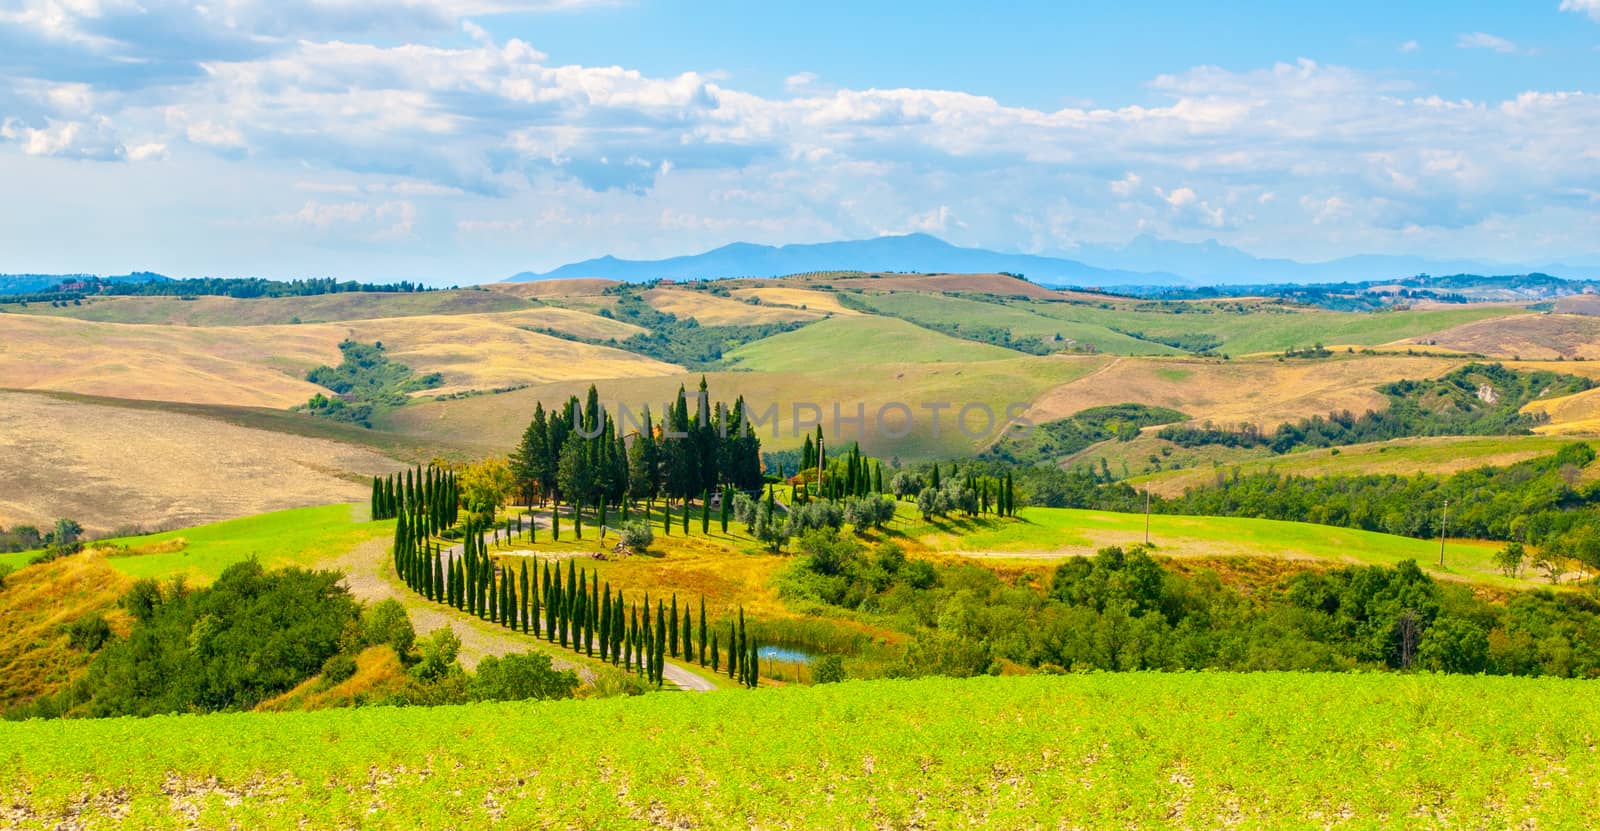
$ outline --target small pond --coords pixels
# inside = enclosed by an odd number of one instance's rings
[[[763,660],[792,663],[808,663],[812,660],[812,656],[805,652],[796,649],[772,646],[758,647],[758,656]]]

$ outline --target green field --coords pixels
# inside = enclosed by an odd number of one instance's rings
[[[726,354],[725,359],[729,365],[741,369],[763,371],[806,371],[824,367],[832,369],[873,366],[889,363],[966,362],[1015,358],[1020,353],[999,347],[967,341],[937,333],[897,319],[877,317],[852,316],[831,318],[745,345]]]
[[[1023,308],[1045,317],[1138,332],[1150,337],[1173,337],[1188,334],[1210,334],[1222,340],[1219,350],[1235,355],[1263,352],[1280,352],[1292,347],[1307,347],[1319,341],[1327,345],[1379,345],[1413,337],[1420,337],[1473,321],[1525,313],[1522,308],[1494,306],[1469,306],[1457,309],[1347,313],[1318,310],[1231,312],[1227,311],[1195,312],[1206,304],[1187,304],[1173,308],[1191,309],[1182,313],[1137,310],[1120,304],[1111,308],[1085,304],[1007,301],[1009,305]]]
[[[861,295],[855,298],[881,313],[903,318],[914,322],[944,325],[991,326],[1010,330],[1013,337],[1045,339],[1048,343],[1058,336],[1077,345],[1090,346],[1099,352],[1132,355],[1168,355],[1185,354],[1180,350],[1166,345],[1138,339],[1109,329],[1098,323],[1073,321],[1041,315],[1032,310],[1039,304],[1020,302],[1000,304],[935,294],[911,292],[896,292],[883,294]]]
[[[1187,488],[1207,484],[1222,475],[1274,472],[1284,475],[1309,476],[1392,474],[1407,476],[1420,473],[1447,474],[1482,466],[1502,466],[1549,454],[1574,441],[1573,437],[1532,435],[1525,436],[1409,438],[1330,449],[1319,449],[1275,456],[1259,451],[1233,451],[1235,456],[1257,456],[1214,465],[1196,466],[1133,477],[1127,481],[1137,487],[1149,484],[1158,493],[1175,497]],[[1167,442],[1141,439],[1127,444],[1138,445],[1140,451]],[[1098,459],[1096,447],[1085,452],[1084,459]],[[1192,452],[1209,448],[1179,449],[1177,453]],[[1115,455],[1110,463],[1117,466]]]
[[[1415,560],[1423,570],[1438,577],[1506,588],[1544,586],[1532,573],[1519,580],[1503,576],[1490,561],[1498,543],[1452,540],[1445,546],[1445,567],[1438,566],[1439,542],[1325,525],[1250,518],[1177,516],[1156,514],[1150,517],[1150,537],[1158,555],[1177,557],[1257,557],[1318,560],[1344,564],[1393,565],[1405,560]],[[1142,543],[1145,530],[1145,515],[1083,510],[1029,507],[1018,511],[1019,523],[986,518],[954,519],[925,523],[909,503],[902,503],[894,528],[937,551],[1004,558],[1051,559],[1092,554],[1101,547]]]
[[[1593,707],[1593,682],[1488,677],[1184,673],[860,682],[821,687],[587,701],[0,724],[1,793],[9,827],[465,828],[667,827],[700,828],[1026,827],[1361,828],[1587,828],[1600,821],[1593,795],[1600,786],[1600,712]]]
[[[126,546],[127,554],[110,556],[107,561],[120,571],[138,578],[163,578],[180,574],[193,581],[210,582],[229,566],[256,557],[268,568],[288,566],[306,567],[343,554],[362,541],[393,535],[394,521],[365,522],[366,506],[341,504],[279,511],[152,535],[105,540],[106,545]]]

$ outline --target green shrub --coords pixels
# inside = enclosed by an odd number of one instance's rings
[[[338,684],[352,677],[357,672],[357,665],[355,659],[347,653],[337,653],[326,660],[322,665],[321,674],[330,684]]]
[[[69,647],[87,652],[96,652],[111,636],[111,631],[105,619],[99,613],[91,613],[74,621],[67,628]]]

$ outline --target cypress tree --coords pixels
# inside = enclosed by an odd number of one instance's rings
[[[670,655],[676,659],[679,655],[679,623],[677,606],[675,592],[671,597],[671,610],[670,633]]]
[[[581,516],[582,504],[581,500],[574,500],[573,505],[573,516],[574,534],[576,539],[582,540],[582,520]]]
[[[603,539],[607,518],[607,506],[606,501],[602,496],[598,503],[598,517],[597,522],[600,534]]]
[[[664,536],[670,536],[671,532],[670,500],[664,500],[663,507],[662,524]]]
[[[699,645],[699,662],[702,667],[706,664],[707,641],[707,623],[704,596],[700,597]]]
[[[529,594],[529,619],[530,623],[529,630],[536,637],[541,634],[541,601],[536,580]]]
[[[378,477],[373,477],[369,508],[369,514],[373,520],[383,519],[382,511],[380,503],[381,497],[381,488]]]
[[[520,605],[521,627],[524,634],[529,632],[529,578],[526,559],[521,562],[520,575],[521,600]]]
[[[719,647],[717,639],[717,635],[714,631],[711,636],[710,651],[711,668],[714,674],[719,671]]]
[[[690,531],[690,505],[689,498],[686,494],[683,499],[682,530],[686,537]]]
[[[634,670],[637,666],[636,656],[639,632],[637,609],[636,603],[630,607],[630,615],[629,630],[627,638],[627,648],[625,652],[625,668]]]
[[[602,660],[608,659],[610,654],[611,596],[608,581],[605,585],[605,598],[599,609],[598,641]]]
[[[709,508],[709,488],[703,492],[701,511],[701,519],[702,535],[709,534],[709,525],[710,521]]]
[[[726,535],[728,531],[729,514],[732,490],[731,486],[723,489],[722,495],[719,506],[719,520],[722,533]]]
[[[560,538],[559,503],[552,507],[552,540],[559,542]]]
[[[730,630],[728,664],[728,671],[730,680],[737,677],[738,656],[737,644],[737,640],[734,629],[734,625],[730,620]]]
[[[685,661],[693,661],[695,653],[692,638],[692,618],[687,602],[683,610],[682,633],[682,656]]]
[[[747,682],[749,687],[754,688],[758,687],[760,674],[758,647],[753,640],[749,645],[748,662],[747,660],[748,672],[748,678]]]
[[[612,663],[620,663],[622,659],[623,647],[622,643],[626,638],[626,623],[624,617],[624,604],[620,588],[613,603],[612,620],[611,659]]]
[[[666,633],[664,623],[665,608],[658,599],[657,628],[655,646],[655,661],[653,667],[655,675],[654,680],[658,687],[662,685],[665,659],[665,643]]]
[[[648,605],[646,601],[644,614],[642,615],[641,648],[643,652],[641,656],[642,662],[641,669],[647,670],[647,680],[653,680],[654,667],[653,648],[654,640],[648,613]]]

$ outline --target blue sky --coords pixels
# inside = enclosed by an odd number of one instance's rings
[[[1142,233],[1191,242],[1214,238],[1259,254],[1315,260],[1357,253],[1400,253],[1522,261],[1596,257],[1600,241],[1600,0],[1482,3],[1064,3],[778,4],[563,0],[3,0],[0,12],[0,271],[124,271],[480,281],[602,254],[647,258],[692,252],[733,241],[806,242],[925,230],[960,244],[1070,256],[1080,244],[1118,244]]]

